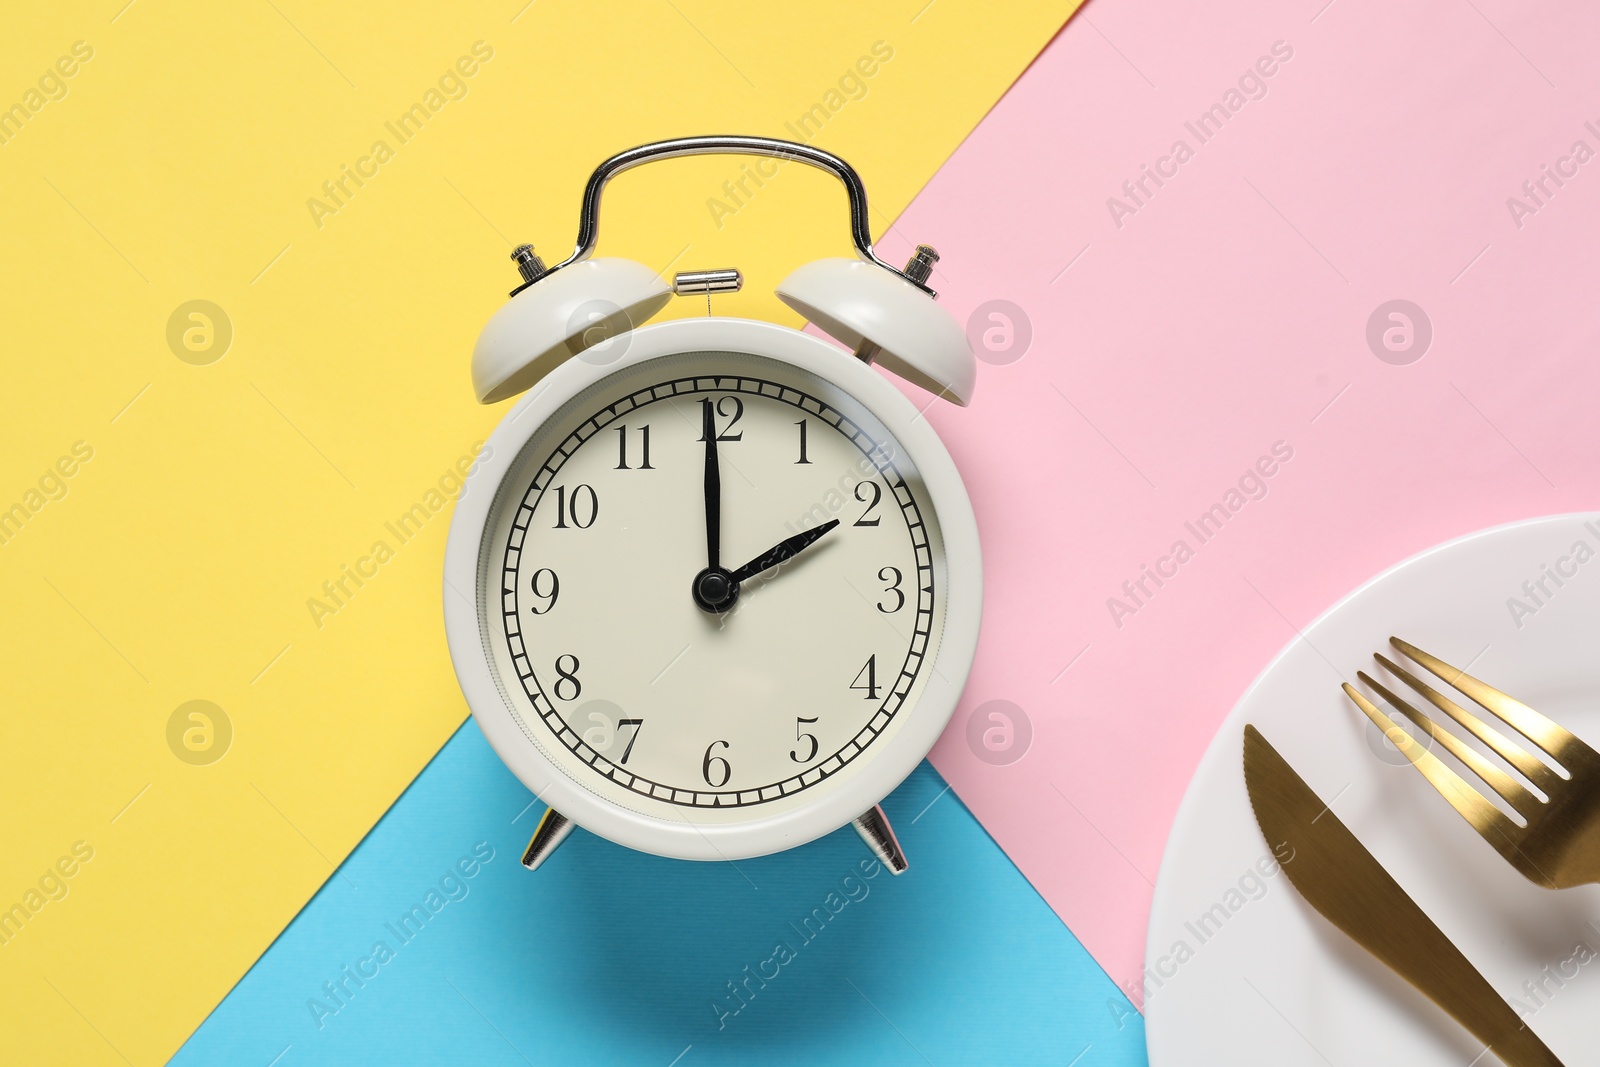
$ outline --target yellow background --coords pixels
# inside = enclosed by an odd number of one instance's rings
[[[336,867],[467,714],[446,657],[439,598],[448,506],[403,547],[385,529],[488,433],[503,411],[472,402],[467,358],[478,329],[516,281],[508,249],[528,239],[553,263],[571,251],[582,181],[605,155],[650,140],[705,132],[781,135],[881,41],[894,53],[812,141],[849,159],[867,181],[879,235],[1069,15],[1076,3],[816,2],[777,14],[762,4],[649,0],[619,6],[551,0],[326,10],[299,0],[107,2],[12,6],[0,44],[0,108],[19,101],[78,40],[95,52],[0,150],[5,235],[0,264],[0,511],[20,502],[78,441],[94,453],[0,550],[5,705],[0,728],[0,910],[16,904],[80,840],[94,853],[0,950],[0,1062],[158,1063],[172,1053]],[[828,176],[790,166],[719,228],[706,204],[742,160],[729,157],[668,162],[617,180],[605,206],[602,248],[663,269],[742,267],[748,288],[717,311],[794,321],[769,294],[784,272],[813,257],[849,253],[843,195]],[[182,362],[167,345],[168,316],[193,298],[216,302],[232,322],[232,348],[209,366]],[[230,749],[210,766],[182,762],[168,746],[168,717],[195,699],[220,705],[234,729]],[[481,40],[494,54],[408,144],[385,129]],[[398,553],[319,629],[305,603],[381,538]],[[306,202],[382,138],[396,155],[318,227]],[[663,314],[704,313],[689,300]]]

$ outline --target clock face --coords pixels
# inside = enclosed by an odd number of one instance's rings
[[[811,802],[859,774],[911,716],[934,668],[944,627],[946,569],[940,524],[916,469],[876,416],[837,386],[786,362],[751,354],[711,352],[663,356],[626,366],[579,393],[534,432],[504,475],[489,513],[478,566],[479,623],[500,694],[522,734],[573,782],[613,805],[677,823],[720,824],[763,819]],[[715,528],[708,532],[708,465],[714,469]]]

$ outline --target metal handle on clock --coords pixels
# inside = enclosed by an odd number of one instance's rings
[[[846,161],[832,154],[804,144],[772,138],[745,136],[697,136],[653,142],[616,154],[599,165],[589,179],[583,197],[577,246],[570,257],[537,276],[541,277],[589,258],[597,245],[600,201],[605,186],[614,176],[647,162],[693,155],[721,154],[765,156],[784,160],[802,162],[832,174],[845,186],[850,207],[852,240],[860,257],[930,292],[925,282],[927,272],[914,269],[903,271],[882,260],[875,254],[870,234],[866,190],[858,174]]]

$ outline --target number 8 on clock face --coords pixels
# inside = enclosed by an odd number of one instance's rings
[[[446,557],[446,622],[453,660],[473,714],[498,754],[558,817],[638,849],[689,859],[736,859],[795,846],[855,820],[865,836],[893,837],[876,806],[925,756],[955,707],[974,653],[982,591],[975,522],[960,477],[923,414],[877,371],[824,342],[785,327],[739,319],[700,317],[631,330],[621,357],[565,360],[548,371],[494,432],[458,505]],[[875,811],[881,825],[863,830],[862,820]]]

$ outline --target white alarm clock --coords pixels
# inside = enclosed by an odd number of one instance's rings
[[[955,710],[974,655],[981,615],[981,559],[974,515],[956,466],[920,411],[869,363],[963,406],[971,397],[976,365],[965,334],[925,284],[937,253],[922,246],[903,272],[873,254],[863,183],[842,159],[803,144],[752,137],[694,137],[641,146],[605,161],[586,186],[575,253],[548,269],[527,245],[513,252],[524,281],[483,329],[472,358],[475,393],[486,404],[526,392],[494,431],[456,508],[446,549],[444,603],[449,649],[463,693],[486,738],[513,773],[548,805],[522,861],[535,869],[577,825],[635,850],[691,860],[743,859],[801,845],[851,822],[892,872],[907,862],[879,804],[929,752]],[[826,259],[798,268],[778,286],[778,297],[855,354],[786,326],[715,315],[642,325],[674,296],[736,291],[737,270],[679,272],[671,283],[636,261],[592,256],[602,189],[615,174],[650,160],[705,153],[756,154],[811,164],[835,174],[847,187],[857,259]]]

